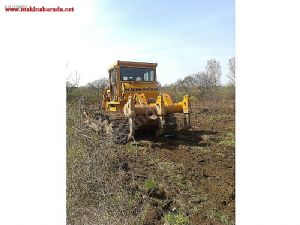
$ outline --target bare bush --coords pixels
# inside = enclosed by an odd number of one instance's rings
[[[229,67],[229,73],[227,77],[229,78],[229,85],[231,86],[235,86],[235,57],[231,57],[233,58],[229,59],[228,65]]]
[[[193,75],[188,75],[190,76],[187,76],[183,79],[179,79],[175,84],[174,86],[178,89],[176,90],[178,90],[182,92],[188,93],[191,89],[192,88],[196,87],[197,84],[195,79]]]
[[[101,97],[101,95],[102,93],[105,88],[108,84],[108,80],[106,78],[102,78],[98,80],[96,80],[87,84],[88,87],[96,91],[98,99],[99,101]]]
[[[209,88],[211,85],[211,83],[207,73],[203,72],[200,72],[196,74],[195,73],[194,78],[196,82],[196,86],[199,88],[197,89],[205,88]]]
[[[68,99],[72,96],[73,96],[74,91],[77,87],[78,89],[80,79],[80,75],[78,71],[76,71],[74,76],[72,72],[67,79],[66,83],[66,87],[67,99]]]
[[[221,72],[221,67],[220,62],[214,59],[211,59],[207,61],[206,70],[206,74],[208,82],[208,86],[212,88],[216,87],[216,86],[220,85],[220,81],[222,73]]]

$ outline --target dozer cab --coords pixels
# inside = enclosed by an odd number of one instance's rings
[[[157,64],[155,63],[136,62],[122,61],[118,61],[109,68],[109,86],[104,91],[103,98],[101,106],[102,110],[95,118],[97,119],[97,130],[103,133],[107,136],[115,143],[125,143],[133,139],[136,131],[147,132],[147,130],[153,130],[158,135],[169,134],[177,130],[177,126],[175,113],[184,113],[183,129],[188,129],[191,127],[190,118],[191,105],[190,104],[190,99],[188,95],[183,96],[183,100],[177,103],[174,102],[171,96],[167,93],[159,93],[156,70]]]

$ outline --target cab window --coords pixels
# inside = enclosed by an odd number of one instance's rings
[[[148,82],[155,81],[155,74],[154,69],[150,68],[137,68],[125,67],[121,67],[120,70],[120,77],[122,81],[144,81]]]

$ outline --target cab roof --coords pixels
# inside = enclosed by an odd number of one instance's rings
[[[118,65],[120,66],[133,67],[152,68],[156,68],[157,67],[157,63],[153,63],[141,62],[125,61],[122,61],[118,60],[117,62],[112,65],[108,68],[109,70]]]

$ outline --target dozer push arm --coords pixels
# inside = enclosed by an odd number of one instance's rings
[[[146,120],[152,120],[159,119],[159,132],[163,133],[165,125],[165,117],[169,114],[180,113],[184,113],[184,125],[183,129],[187,129],[191,128],[190,118],[191,106],[190,99],[188,95],[184,96],[183,100],[177,103],[173,103],[173,101],[170,95],[166,93],[159,95],[154,103],[148,103],[146,98],[144,94],[135,94],[129,97],[127,102],[124,106],[123,110],[125,117],[130,119],[136,116],[141,115],[146,117]]]
[[[182,101],[184,117],[184,122],[183,129],[185,129],[186,130],[191,128],[190,115],[191,108],[190,99],[188,95],[185,95],[183,101]]]

